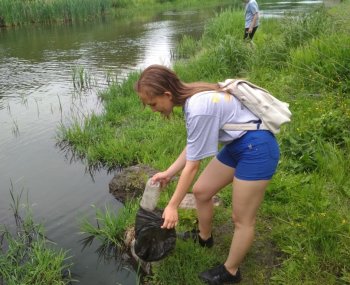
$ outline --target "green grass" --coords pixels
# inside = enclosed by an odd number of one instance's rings
[[[195,5],[203,5],[203,1],[195,0],[186,1],[180,0],[48,0],[35,0],[31,1],[25,0],[0,0],[0,27],[9,26],[18,26],[36,23],[46,24],[74,22],[91,21],[111,16],[111,17],[125,15],[129,16],[133,13],[144,14],[145,11],[153,11],[159,9],[192,7]],[[211,1],[205,1],[207,5],[211,5]]]
[[[17,25],[21,25],[29,23],[35,23],[39,22],[44,23],[50,23],[59,21],[62,22],[66,22],[85,19],[86,20],[100,16],[106,13],[106,9],[111,9],[114,1],[112,0],[54,0],[50,1],[38,0],[34,1],[16,0],[0,0],[0,9],[1,13],[0,18],[0,23],[4,26]]]
[[[97,250],[98,254],[106,256],[112,254],[116,255],[122,253],[125,249],[124,236],[125,230],[133,226],[138,205],[134,203],[129,202],[118,212],[113,211],[110,207],[106,207],[104,211],[100,209],[96,208],[96,225],[85,219],[81,224],[81,234],[84,236],[81,240],[84,248],[90,245],[95,239],[99,241],[100,245]]]
[[[15,227],[7,227],[1,224],[0,231],[0,283],[10,285],[26,284],[45,285],[51,284],[58,285],[71,284],[72,280],[69,269],[71,265],[66,251],[55,248],[53,243],[48,241],[45,237],[42,225],[35,223],[31,214],[28,208],[22,209],[21,199],[22,193],[17,195],[11,190],[10,192],[12,200],[11,208],[12,208],[15,221]]]
[[[292,18],[281,21],[274,19],[263,20],[254,40],[255,46],[243,42],[240,27],[240,11],[231,10],[223,11],[208,24],[202,37],[199,41],[184,37],[172,56],[178,59],[174,68],[184,82],[201,80],[214,81],[243,76],[271,91],[275,96],[289,102],[293,114],[292,123],[283,127],[278,137],[282,155],[277,173],[268,190],[258,218],[256,243],[242,265],[243,280],[241,284],[350,284],[350,185],[348,177],[350,170],[350,111],[350,71],[349,28],[350,20],[343,11],[350,11],[350,1],[344,1],[332,10],[319,9],[298,19]],[[90,165],[104,165],[112,168],[118,165],[131,165],[138,162],[146,163],[158,169],[165,169],[174,160],[183,148],[185,141],[185,130],[181,110],[176,110],[171,120],[166,120],[142,107],[132,87],[139,74],[132,74],[126,81],[107,90],[101,95],[105,108],[103,113],[61,128],[58,134],[59,140],[84,157]],[[225,260],[232,235],[231,212],[231,188],[225,188],[220,194],[224,204],[217,208],[214,223],[214,237],[217,243],[212,251],[199,248],[192,244],[179,242],[174,253],[154,266],[153,275],[148,277],[151,284],[200,284],[196,276],[201,270]],[[191,228],[195,219],[195,212],[181,210],[178,231]],[[171,184],[162,194],[159,206],[164,207],[175,188],[175,183]]]
[[[296,49],[291,52],[291,59],[289,62],[289,69],[291,74],[298,74],[294,81],[298,80],[297,84],[311,92],[315,93],[319,92],[320,84],[325,89],[330,92],[334,90],[338,90],[342,93],[349,93],[349,85],[350,73],[349,69],[350,63],[349,53],[350,39],[348,35],[339,33],[341,34],[324,35],[312,40],[308,44]]]
[[[96,166],[100,165],[110,168],[117,166],[124,166],[140,162],[152,164],[161,167],[175,158],[179,145],[184,146],[184,142],[185,132],[182,126],[183,119],[181,113],[178,111],[173,120],[168,121],[164,120],[161,116],[155,115],[149,110],[142,111],[142,105],[136,98],[126,95],[133,93],[133,83],[137,74],[130,76],[128,80],[121,86],[113,86],[107,91],[99,95],[107,104],[103,115],[92,115],[82,121],[77,118],[73,118],[73,123],[69,127],[62,125],[58,134],[58,139],[62,145],[71,144],[75,145],[74,151],[77,156],[83,156],[91,166]],[[172,144],[168,144],[169,133],[178,135],[173,139]],[[160,165],[155,162],[161,161],[157,158],[167,156],[169,156],[167,160]],[[166,145],[166,148],[155,148],[154,145]],[[155,127],[159,130],[157,135],[154,134]]]

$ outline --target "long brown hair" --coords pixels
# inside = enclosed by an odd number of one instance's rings
[[[175,105],[179,106],[183,106],[187,98],[197,93],[205,91],[216,90],[220,90],[220,87],[215,83],[200,82],[186,83],[182,82],[178,77],[175,72],[164,66],[160,65],[151,65],[144,70],[141,75],[139,79],[136,83],[134,88],[136,92],[143,92],[149,96],[162,96],[166,92],[170,92],[173,96],[173,101]]]

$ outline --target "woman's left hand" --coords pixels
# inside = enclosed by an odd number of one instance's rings
[[[163,188],[168,184],[172,177],[169,175],[167,171],[163,171],[165,172],[159,172],[155,174],[152,178],[152,182],[154,183],[159,182],[161,186],[161,188]]]
[[[168,205],[164,210],[163,213],[162,217],[164,220],[164,222],[162,226],[160,227],[163,228],[170,229],[175,227],[178,223],[178,213],[177,208],[172,207]]]

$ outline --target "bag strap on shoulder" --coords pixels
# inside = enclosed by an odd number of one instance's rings
[[[220,87],[221,87],[223,91],[231,93],[227,90],[229,89],[234,90],[239,90],[237,86],[241,83],[244,83],[248,85],[253,88],[262,90],[263,91],[266,93],[270,93],[267,90],[261,87],[256,85],[249,81],[242,79],[228,79],[224,82],[220,82]],[[228,87],[231,85],[232,83],[232,87]]]
[[[253,88],[259,89],[267,93],[268,93],[268,91],[246,80],[242,79],[228,79],[224,82],[220,82],[219,84],[223,91],[228,93],[234,96],[239,92],[241,92],[238,87],[238,84],[243,83],[247,84],[248,85]],[[231,123],[225,124],[222,128],[223,130],[232,131],[258,130],[269,130],[269,128],[267,128],[263,122],[259,122],[261,123],[245,123],[235,124]]]

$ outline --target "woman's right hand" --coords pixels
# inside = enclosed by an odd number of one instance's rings
[[[165,172],[159,172],[157,173],[151,178],[153,183],[159,182],[161,187],[162,188],[166,186],[169,182],[171,180],[172,176],[171,176],[166,172],[168,171],[163,171]]]
[[[164,210],[162,216],[162,217],[164,220],[163,224],[161,227],[161,228],[166,229],[170,229],[175,227],[178,223],[178,212],[176,207],[172,207],[168,205]]]

